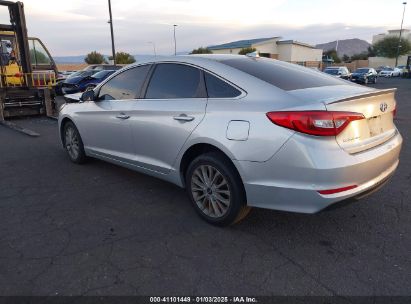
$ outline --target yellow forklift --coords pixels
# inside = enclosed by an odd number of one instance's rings
[[[28,37],[24,12],[24,6],[22,2],[0,1],[0,7],[7,7],[10,17],[10,23],[0,24],[0,122],[4,122],[5,118],[20,116],[37,115],[41,115],[54,116],[55,107],[54,103],[56,79],[58,72],[54,61],[44,44],[38,38]]]

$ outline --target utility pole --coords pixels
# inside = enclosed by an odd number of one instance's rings
[[[114,65],[116,65],[115,50],[114,37],[113,24],[112,15],[111,4],[111,0],[108,0],[109,12],[109,18],[110,18],[108,22],[110,25],[111,35],[112,53],[112,54]]]
[[[402,4],[404,5],[402,18],[400,32],[399,36],[399,40],[397,50],[396,60],[395,63],[395,68],[398,64],[398,60],[401,46],[401,41],[403,25],[404,18],[405,12],[405,10],[407,2],[403,2]]]
[[[174,41],[175,55],[176,56],[177,47],[176,40],[176,27],[179,25],[175,24],[173,25],[174,31]]]

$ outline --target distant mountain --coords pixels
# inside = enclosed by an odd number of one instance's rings
[[[73,64],[84,63],[84,61],[85,55],[81,55],[79,56],[54,56],[53,58],[56,63],[61,64]]]
[[[367,42],[367,41],[355,38],[353,39],[338,40],[338,44],[337,53],[340,58],[344,55],[350,56],[364,52],[367,52],[368,48],[372,45]],[[323,51],[335,50],[337,45],[337,41],[334,41],[322,44],[317,44],[316,47],[318,48],[323,49]]]

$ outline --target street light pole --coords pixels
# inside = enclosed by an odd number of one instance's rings
[[[109,12],[109,18],[110,18],[108,22],[110,25],[111,35],[112,53],[112,54],[114,65],[116,65],[115,50],[114,37],[113,24],[112,15],[111,4],[111,0],[108,0]]]
[[[397,50],[396,60],[395,63],[395,68],[398,64],[398,60],[401,46],[401,40],[403,25],[404,18],[405,12],[405,10],[407,2],[403,2],[402,4],[404,5],[402,18],[400,32],[399,36],[399,40]]]
[[[173,25],[174,31],[174,41],[175,53],[175,57],[176,55],[177,48],[176,39],[176,27],[179,26],[175,24]]]

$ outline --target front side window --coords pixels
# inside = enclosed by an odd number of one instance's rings
[[[98,99],[103,100],[116,100],[135,99],[139,97],[141,90],[151,65],[145,65],[129,69],[115,76],[102,86],[100,90]]]
[[[30,39],[29,42],[29,49],[31,61],[33,65],[47,65],[51,64],[51,60],[48,54],[42,45],[38,40],[34,39]]]
[[[206,85],[208,96],[210,98],[233,98],[238,96],[241,95],[241,91],[240,91],[234,87],[220,79],[208,73],[205,73],[205,77]]]
[[[150,99],[164,99],[187,98],[191,98],[204,97],[202,93],[201,76],[201,71],[198,69],[190,66],[179,64],[163,63],[165,64],[158,64],[148,85],[145,98]]]

